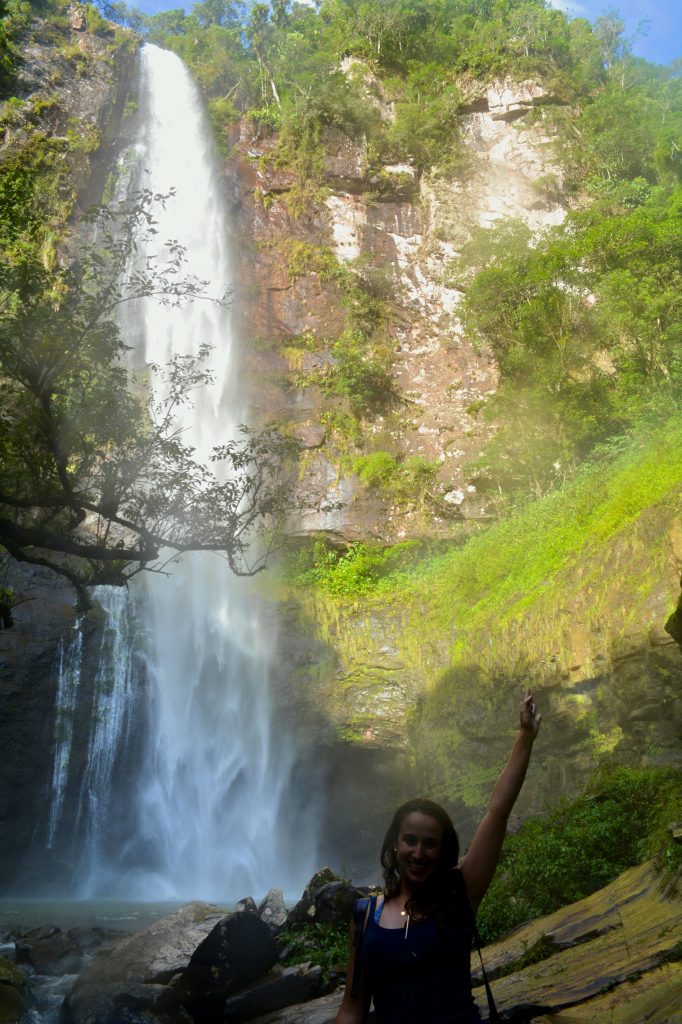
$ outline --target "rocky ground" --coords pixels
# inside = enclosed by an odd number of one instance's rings
[[[62,1007],[61,1024],[172,1024],[257,1021],[261,1024],[333,1024],[342,994],[338,987],[343,971],[323,969],[314,960],[285,967],[281,962],[292,933],[311,921],[335,929],[349,921],[353,902],[364,892],[323,870],[312,879],[298,904],[287,914],[279,892],[273,889],[259,907],[247,898],[230,915],[209,904],[191,903],[142,931],[111,944],[111,937],[93,930],[73,929],[66,936],[53,926],[34,930],[16,939],[15,963],[0,957],[0,1024],[15,1024],[33,1002],[26,970],[39,975],[70,971],[85,951],[99,945],[101,952],[79,977]],[[531,1024],[644,1024],[679,1024],[682,1016],[682,902],[679,898],[680,877],[663,879],[652,861],[625,872],[615,882],[584,900],[522,926],[484,950],[484,961],[503,1021]],[[477,954],[471,956],[476,998],[485,1021],[488,1013]]]

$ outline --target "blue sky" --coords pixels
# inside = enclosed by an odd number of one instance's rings
[[[632,38],[642,20],[649,19],[648,33],[633,40],[633,49],[636,55],[658,63],[668,63],[674,59],[682,56],[682,6],[679,0],[622,0],[613,4],[600,0],[551,0],[552,5],[575,15],[593,19],[611,9],[617,9],[626,22],[626,35]],[[131,5],[148,14],[183,7],[188,10],[192,8],[191,0],[184,3],[180,0],[131,0]]]

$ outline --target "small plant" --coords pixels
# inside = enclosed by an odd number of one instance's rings
[[[337,973],[346,967],[348,956],[348,924],[335,927],[322,925],[315,923],[306,924],[284,929],[277,940],[285,944],[284,964],[291,965],[307,961],[311,961],[322,968],[324,979],[328,980],[330,974]]]
[[[2,586],[0,589],[0,629],[7,629],[12,627],[14,623],[12,612],[17,603],[17,597],[13,588],[8,586]]]

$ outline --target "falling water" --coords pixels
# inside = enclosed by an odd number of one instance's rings
[[[232,576],[225,561],[217,555],[202,554],[186,558],[170,578],[152,577],[137,586],[128,604],[107,607],[111,625],[105,664],[100,666],[100,682],[108,680],[90,742],[89,763],[80,798],[86,833],[82,894],[153,899],[198,897],[225,901],[277,885],[298,892],[314,862],[311,828],[300,828],[288,789],[294,759],[278,730],[273,729],[268,682],[276,651],[271,621],[265,622],[249,581]],[[230,228],[221,191],[222,182],[200,96],[181,60],[168,52],[146,45],[142,55],[136,183],[163,194],[175,189],[176,197],[156,213],[159,240],[177,239],[186,249],[188,273],[209,281],[218,295],[230,284]],[[204,459],[213,445],[234,437],[243,418],[230,310],[211,302],[194,302],[179,310],[147,300],[135,305],[131,334],[147,362],[163,365],[175,354],[194,355],[205,341],[214,346],[211,362],[216,384],[195,394],[195,407],[184,409],[177,426]],[[114,764],[132,729],[130,703],[141,684],[136,675],[142,658],[148,705],[143,718],[149,725],[143,762],[128,798],[116,786]],[[108,821],[118,809],[130,822],[126,836],[112,843]],[[142,617],[146,636],[133,640],[130,623]]]
[[[73,626],[73,634],[70,639],[62,638],[59,643],[58,656],[58,676],[54,723],[54,759],[51,783],[52,796],[47,831],[47,848],[52,849],[61,820],[69,773],[74,727],[74,718],[81,676],[82,635],[81,622],[79,618]]]

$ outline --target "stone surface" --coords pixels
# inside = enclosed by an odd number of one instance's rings
[[[61,931],[59,927],[52,925],[46,925],[26,932],[15,944],[17,963],[30,965],[38,974],[54,975],[73,974],[79,969],[81,958],[81,951],[76,943]]]
[[[180,1005],[176,995],[169,986],[128,981],[128,982],[81,984],[65,999],[62,1009],[61,1024],[192,1024],[192,1019]]]
[[[221,1011],[227,997],[266,974],[277,961],[277,947],[270,928],[256,916],[248,913],[235,913],[222,918],[196,949],[182,975],[174,985],[182,1003],[194,1018],[204,1019]]]
[[[298,1004],[287,1007],[257,1018],[259,1024],[334,1024],[341,1000],[341,996],[338,992],[302,1004]]]
[[[5,957],[0,955],[0,1024],[16,1024],[29,1008],[29,1004],[26,973]]]
[[[226,1022],[249,1020],[293,1004],[304,1002],[317,997],[322,985],[322,972],[320,967],[304,964],[285,968],[259,981],[254,987],[228,998],[224,1008],[224,1018]]]
[[[248,912],[256,914],[258,913],[258,907],[253,897],[249,896],[243,898],[236,903],[235,910],[237,912]]]
[[[166,983],[175,975],[188,967],[197,949],[212,932],[225,915],[217,906],[193,901],[172,914],[160,919],[147,928],[121,941],[110,951],[96,960],[90,968],[84,972],[79,983],[92,985],[133,981],[144,983]]]
[[[612,1008],[629,1003],[633,983],[652,972],[651,986],[642,986],[641,998],[643,1003],[655,1004],[663,992],[667,994],[654,1020],[666,1020],[665,1013],[670,1013],[669,991],[682,981],[682,965],[679,961],[679,937],[682,933],[682,903],[676,890],[663,884],[651,862],[626,872],[610,885],[576,904],[515,930],[509,937],[484,950],[484,962],[494,971],[503,964],[508,968],[543,935],[555,940],[559,948],[555,955],[492,983],[496,1003],[502,1011],[526,1001],[555,1011],[567,1010],[556,1018],[564,1024],[569,1024],[576,1012],[576,1004],[585,1004],[585,1014],[574,1019],[606,1022],[638,1019],[611,1015]],[[657,973],[670,957],[677,958],[662,974]],[[679,1006],[682,998],[678,995],[674,1005]]]
[[[284,895],[281,889],[277,888],[271,888],[258,908],[258,916],[275,932],[287,922],[287,909],[284,900]]]

